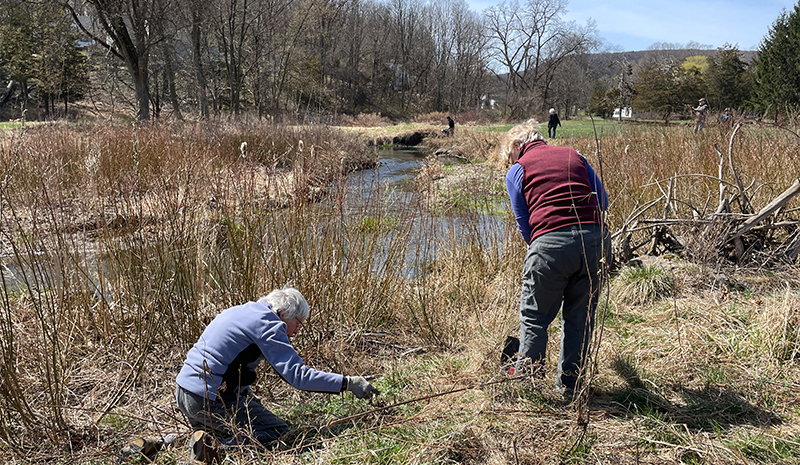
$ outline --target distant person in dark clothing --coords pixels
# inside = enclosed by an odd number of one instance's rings
[[[448,130],[447,132],[448,136],[452,136],[454,132],[454,129],[455,125],[454,121],[450,116],[447,117],[448,123]]]
[[[561,126],[560,120],[554,108],[549,109],[548,133],[548,137],[552,138],[556,138],[556,130],[557,126]]]

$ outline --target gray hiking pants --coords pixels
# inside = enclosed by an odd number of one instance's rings
[[[600,261],[603,256],[610,256],[610,237],[604,227],[594,224],[570,226],[539,236],[530,243],[524,262],[520,307],[520,343],[518,369],[526,358],[535,363],[541,363],[545,356],[548,337],[548,327],[562,308],[562,325],[560,354],[558,366],[557,385],[568,392],[574,391],[585,359],[588,355],[594,320],[594,312],[598,301],[600,286]]]
[[[228,403],[220,399],[211,400],[193,393],[177,385],[176,396],[178,407],[185,416],[194,430],[202,430],[215,435],[224,446],[244,445],[254,443],[259,443],[266,446],[289,430],[288,425],[282,420],[264,407],[258,399],[250,393],[239,395]]]

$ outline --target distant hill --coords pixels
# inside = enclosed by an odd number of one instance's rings
[[[716,49],[676,49],[674,50],[651,50],[620,52],[606,52],[590,54],[587,57],[590,67],[595,71],[597,77],[604,77],[615,73],[615,64],[626,60],[634,69],[634,73],[638,72],[639,65],[653,58],[672,57],[677,60],[682,60],[694,56],[714,56],[719,51]],[[741,51],[743,60],[747,63],[751,63],[757,55],[757,51]]]
[[[717,49],[664,49],[658,50],[629,51],[625,52],[604,52],[589,54],[585,56],[588,66],[591,70],[592,79],[604,80],[616,75],[619,71],[618,64],[624,62],[630,64],[634,76],[641,70],[642,66],[651,59],[661,59],[665,57],[671,57],[679,61],[694,56],[712,56],[718,53]],[[508,77],[508,73],[502,73],[494,76],[494,78],[489,80],[487,87],[486,98],[493,100],[495,105],[502,105],[505,98],[505,84]],[[743,61],[750,64],[757,56],[757,51],[741,51]]]

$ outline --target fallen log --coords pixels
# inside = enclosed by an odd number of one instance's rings
[[[744,247],[741,238],[742,235],[760,223],[777,210],[785,205],[792,197],[800,192],[800,179],[796,179],[794,183],[785,191],[757,213],[753,215],[738,226],[731,235],[726,242],[734,242],[736,252],[737,260],[740,260],[744,251]]]

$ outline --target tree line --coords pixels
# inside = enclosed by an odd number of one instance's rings
[[[796,67],[800,49],[797,37],[800,2],[791,12],[782,14],[771,28],[754,63],[744,62],[735,46],[727,46],[695,68],[680,60],[662,58],[634,64],[618,60],[600,66],[591,58],[602,46],[594,23],[579,24],[565,20],[567,0],[508,0],[477,14],[462,0],[203,0],[0,0],[0,117],[57,118],[68,114],[70,103],[80,101],[99,111],[128,112],[140,120],[158,118],[167,112],[174,118],[238,117],[244,114],[294,119],[337,114],[379,113],[399,119],[430,112],[462,113],[484,108],[502,118],[524,118],[554,106],[567,114],[577,107],[603,113],[611,108],[630,105],[652,111],[671,113],[691,96],[707,94],[712,104],[766,111],[797,104],[798,77],[786,72],[787,64]]]
[[[711,54],[682,56],[673,52],[677,47],[673,44],[655,44],[644,58],[633,63],[622,56],[610,62],[613,72],[602,81],[595,82],[590,99],[590,111],[604,115],[612,112],[614,108],[631,107],[635,111],[652,113],[666,119],[676,113],[684,113],[702,97],[707,98],[713,109],[721,112],[725,109],[774,117],[788,113],[795,114],[800,106],[800,2],[790,11],[782,12],[767,32],[752,60],[748,60],[736,45],[726,44]]]

